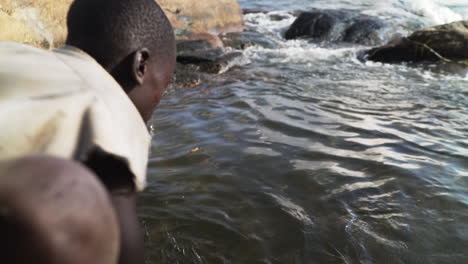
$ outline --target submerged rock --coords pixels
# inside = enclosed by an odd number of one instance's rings
[[[269,12],[269,11],[262,9],[252,9],[246,8],[248,9],[243,9],[242,11],[244,15],[249,14],[267,13]]]
[[[185,55],[194,53],[220,49],[224,46],[222,44],[221,42],[221,46],[208,40],[204,39],[198,39],[194,40],[181,40],[177,41],[176,45],[177,53],[177,57],[183,56]]]
[[[376,17],[360,14],[355,11],[347,10],[312,10],[314,11],[301,13],[285,34],[285,38],[288,40],[300,38],[307,38],[320,41],[341,42],[346,42],[365,45],[376,45],[384,42],[380,32],[386,26],[383,21]]]
[[[173,80],[173,86],[185,88],[191,88],[199,85],[210,79],[210,75],[223,73],[228,70],[231,66],[236,65],[242,57],[242,52],[228,52],[223,48],[217,46],[206,40],[186,40],[177,42],[177,62],[175,76]]]
[[[207,78],[204,74],[199,71],[199,66],[192,64],[187,64],[177,63],[176,66],[175,72],[173,76],[172,81],[170,85],[172,87],[189,89],[197,86],[203,83]]]
[[[208,42],[198,40],[200,41],[182,41],[177,44],[178,51],[177,52],[177,62],[184,65],[188,65],[189,64],[198,66],[197,70],[206,73],[216,74],[224,72],[230,65],[234,64],[236,60],[243,56],[241,52],[227,52],[227,54],[223,48],[212,47]]]
[[[386,45],[372,49],[366,52],[367,59],[380,62],[391,62],[389,63],[412,61],[412,62],[429,61],[441,61],[448,62],[466,60],[468,59],[468,21],[460,21],[452,23],[418,30],[409,36],[393,40]]]
[[[222,39],[225,47],[230,47],[238,50],[242,50],[255,45],[260,46],[266,48],[275,48],[279,45],[272,40],[266,36],[260,33],[254,32],[242,32],[238,33],[231,33],[223,35],[221,39]]]

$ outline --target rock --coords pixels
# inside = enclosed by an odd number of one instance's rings
[[[385,23],[378,18],[366,15],[360,14],[355,11],[347,10],[312,10],[314,11],[301,13],[285,34],[285,38],[288,40],[300,38],[307,38],[320,41],[339,42],[347,42],[365,45],[375,45],[383,42],[383,37],[380,32],[385,28]]]
[[[194,34],[183,37],[180,37],[176,40],[179,42],[196,41],[200,41],[205,42],[213,48],[223,48],[224,46],[222,41],[219,36],[210,34],[208,33],[197,33],[199,34]],[[178,48],[180,48],[179,45]]]
[[[2,0],[0,4],[0,41],[13,41],[20,42],[44,48],[52,48],[61,45],[65,42],[66,34],[66,15],[72,0],[37,0],[31,1],[9,0]]]
[[[269,11],[261,9],[243,9],[242,11],[244,15],[249,14],[253,14],[262,13],[264,14],[269,12]]]
[[[200,65],[204,63],[213,62],[224,55],[224,53],[222,49],[212,49],[208,50],[194,51],[189,53],[185,53],[182,55],[178,55],[177,58],[177,62],[184,64],[193,64]]]
[[[176,36],[179,38],[183,38],[194,34],[205,33],[216,35],[232,32],[239,32],[243,30],[243,19],[241,7],[236,0],[156,0],[161,6],[170,20],[175,30]]]
[[[33,29],[29,27],[25,21],[16,17],[16,15],[9,15],[8,13],[0,11],[0,41],[13,41],[26,43],[28,44],[40,46],[41,45],[47,46],[48,42],[42,44],[42,42],[47,40],[44,38],[40,38],[40,36],[37,36]]]
[[[168,89],[173,88],[181,88],[188,89],[193,88],[203,83],[207,79],[205,75],[199,72],[199,66],[192,64],[187,64],[177,63],[176,66],[175,72],[173,76],[172,83]]]
[[[60,46],[65,42],[67,32],[66,27],[66,18],[69,7],[74,0],[0,0],[0,41],[15,41],[25,43],[44,48],[52,48]],[[175,29],[177,39],[207,39],[222,45],[222,42],[216,36],[221,33],[238,32],[243,31],[243,20],[242,11],[236,0],[156,0],[161,6],[170,20]]]
[[[201,63],[200,66],[201,71],[204,72],[208,73],[215,74],[223,73],[227,71],[233,66],[238,65],[242,59],[242,53],[240,52],[230,52],[211,60],[209,60]]]
[[[281,21],[289,18],[288,16],[280,14],[276,14],[272,13],[274,14],[269,14],[269,18],[273,21]]]
[[[178,43],[177,60],[178,63],[186,65],[190,64],[198,66],[197,70],[205,73],[216,74],[223,72],[232,64],[234,63],[236,59],[242,57],[242,53],[238,52],[233,52],[225,53],[223,48],[212,48],[212,46],[204,41],[197,40],[197,41],[192,40],[190,41],[183,41]]]
[[[364,44],[369,45],[373,45],[377,44],[382,41],[379,35],[379,30],[383,28],[384,26],[383,22],[374,18],[366,17],[362,17],[357,19],[345,30],[343,40],[344,42]]]
[[[241,55],[240,53],[231,53],[225,54],[223,43],[217,35],[233,32],[239,32],[243,30],[243,20],[242,11],[236,0],[156,0],[168,16],[175,29],[178,50],[178,63],[173,84],[184,87],[193,87],[203,82],[204,73],[218,74],[229,68]],[[48,49],[60,46],[65,42],[67,32],[66,27],[66,15],[73,0],[0,0],[0,41],[16,41]]]
[[[193,88],[211,79],[212,74],[218,74],[223,73],[238,62],[242,57],[242,53],[238,52],[230,52],[226,53],[225,49],[221,48],[206,40],[179,40],[177,43],[177,62],[175,74],[173,79],[172,86],[180,88]]]
[[[200,85],[212,79],[213,74],[217,74],[222,73],[229,69],[230,66],[235,65],[236,61],[242,57],[242,53],[234,52],[225,54],[216,52],[220,56],[209,55],[209,52],[205,52],[204,56],[199,53],[199,57],[195,56],[185,56],[179,57],[171,85],[172,87],[189,89]]]
[[[452,23],[423,29],[417,31],[407,37],[396,39],[383,46],[372,49],[366,52],[367,59],[374,61],[392,63],[410,61],[414,62],[429,61],[443,61],[448,62],[466,60],[468,59],[468,21],[460,21]]]
[[[216,45],[214,45],[210,42],[206,40],[200,39],[196,39],[198,40],[182,40],[177,41],[176,47],[177,51],[177,57],[178,57],[198,52],[222,48],[222,46],[220,47]]]
[[[277,43],[260,33],[254,32],[242,32],[240,33],[231,33],[223,35],[221,38],[223,42],[225,47],[230,47],[234,49],[241,50],[255,45],[260,46],[266,48],[272,49],[278,47]]]

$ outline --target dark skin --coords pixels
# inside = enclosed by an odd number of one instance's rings
[[[133,181],[133,176],[123,163],[96,151],[90,154],[88,159],[80,163],[43,155],[28,157],[13,161],[0,163],[0,216],[0,263],[89,264],[144,264],[144,250],[143,239],[136,213],[136,191]],[[161,99],[163,93],[170,81],[175,67],[175,43],[167,43],[169,52],[160,58],[144,47],[133,52],[123,59],[121,63],[112,69],[107,69],[128,93],[129,97],[139,112],[143,121],[147,122]]]
[[[7,264],[11,263],[20,264],[34,263],[41,264],[116,264],[119,252],[119,242],[118,221],[107,190],[92,172],[77,162],[44,155],[33,155],[12,161],[0,161],[1,182],[0,187],[0,262]]]
[[[159,103],[166,88],[171,80],[175,67],[175,43],[168,43],[170,52],[164,59],[160,60],[153,56],[148,48],[143,48],[136,51],[129,56],[113,69],[108,69],[126,91],[131,91],[127,94],[138,110],[143,120],[147,122],[150,118],[156,107]],[[136,194],[131,175],[127,174],[125,170],[116,170],[110,174],[122,180],[120,184],[112,184],[109,188],[113,205],[119,220],[121,239],[121,247],[119,264],[134,263],[144,263],[144,249],[143,240],[138,220],[136,214]],[[104,163],[100,163],[95,166],[102,167],[115,168],[117,167]]]

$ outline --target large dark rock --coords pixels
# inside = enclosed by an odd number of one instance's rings
[[[385,27],[385,23],[378,18],[361,14],[355,11],[347,10],[312,10],[314,11],[301,13],[285,34],[285,38],[289,40],[300,38],[307,38],[320,41],[341,42],[347,42],[365,45],[374,45],[381,44],[383,40],[380,31]]]
[[[468,59],[468,21],[461,21],[439,26],[422,29],[415,32],[407,37],[396,39],[384,46],[372,49],[366,52],[368,60],[393,63],[398,62],[405,62],[410,61],[414,62],[429,61],[437,61],[454,62]]]

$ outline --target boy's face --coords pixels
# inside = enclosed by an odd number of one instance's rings
[[[141,86],[131,91],[128,95],[140,113],[144,121],[147,122],[151,117],[154,110],[159,103],[165,90],[170,82],[175,68],[176,56],[174,50],[173,54],[169,54],[165,59],[158,61],[151,59],[148,64],[147,72],[145,73],[144,80]]]

